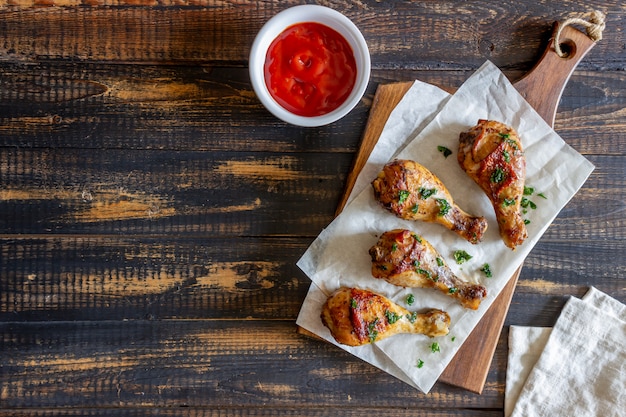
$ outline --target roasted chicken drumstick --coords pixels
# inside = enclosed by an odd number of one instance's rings
[[[396,304],[387,298],[367,290],[343,287],[339,289],[327,299],[322,309],[321,318],[324,325],[329,328],[332,335],[338,343],[353,346],[359,346],[375,342],[399,333],[417,333],[431,337],[447,335],[449,331],[450,317],[446,312],[434,309],[422,314],[413,313]]]
[[[465,282],[456,276],[451,270],[440,255],[428,241],[409,230],[401,229],[396,229],[384,233],[373,247],[369,250],[372,260],[372,275],[376,278],[383,279],[392,284],[405,287],[413,287],[434,288],[457,300],[466,308],[476,310],[486,295],[486,290],[484,286]]]
[[[372,184],[375,196],[381,205],[399,217],[408,220],[419,220],[438,223],[455,232],[462,237],[472,243],[479,243],[487,227],[487,222],[485,218],[470,215],[455,205],[451,195],[441,181],[431,172],[416,162],[408,160],[395,160],[385,165]]]
[[[522,244],[527,236],[527,231],[520,210],[524,189],[526,164],[520,138],[512,128],[500,122],[480,119],[478,124],[467,131],[460,134],[460,144],[458,156],[458,160],[461,166],[466,172],[483,190],[487,195],[494,207],[500,234],[506,246],[512,249]]]

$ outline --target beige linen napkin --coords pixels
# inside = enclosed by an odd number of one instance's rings
[[[558,416],[626,416],[626,305],[592,287],[582,300],[571,298],[566,304],[553,329],[516,326],[510,326],[509,343],[509,358],[506,381],[505,417]]]

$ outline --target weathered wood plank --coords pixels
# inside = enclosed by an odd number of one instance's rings
[[[255,236],[268,235],[315,236],[331,222],[353,155],[341,153],[320,154],[311,159],[304,154],[226,153],[152,151],[49,149],[39,150],[0,148],[0,173],[2,180],[0,191],[0,234],[38,234],[61,233],[116,234],[131,233],[159,235],[181,233],[191,236]],[[560,214],[555,223],[560,228],[550,228],[547,233],[565,239],[571,236],[588,239],[623,239],[626,234],[626,225],[623,215],[626,185],[626,156],[588,156],[597,168],[582,189]],[[542,184],[530,184],[540,191]]]
[[[184,233],[188,235],[237,236],[246,235],[315,235],[331,221],[352,158],[351,154],[321,154],[312,159],[300,154],[226,153],[149,151],[49,149],[41,151],[5,148],[0,150],[0,171],[3,181],[0,191],[0,233],[122,233],[159,234]]]
[[[139,406],[162,407],[254,407],[260,404],[288,407],[308,407],[351,406],[421,408],[498,408],[502,406],[502,385],[491,379],[482,395],[476,395],[438,383],[429,395],[425,395],[334,346],[297,335],[292,321],[131,321],[8,323],[0,324],[0,346],[4,357],[0,375],[0,399],[4,408],[33,407],[128,407]]]
[[[448,409],[440,410],[397,407],[381,409],[358,405],[349,408],[345,406],[319,407],[310,407],[304,408],[267,406],[263,406],[242,408],[238,407],[221,407],[217,409],[195,408],[186,406],[177,408],[158,407],[160,408],[144,407],[130,408],[118,407],[111,409],[78,408],[70,409],[64,408],[43,410],[39,409],[28,409],[0,410],[0,417],[17,417],[21,416],[36,417],[74,416],[95,417],[148,417],[153,416],[176,417],[222,417],[227,416],[238,417],[314,417],[333,416],[339,414],[346,417],[360,417],[370,415],[374,415],[382,417],[502,417],[501,410]]]
[[[153,238],[121,237],[117,238],[58,236],[35,238],[0,238],[0,319],[8,321],[64,320],[159,319],[175,318],[198,319],[236,319],[295,320],[311,283],[295,264],[310,243],[310,239],[280,238],[245,238],[231,239],[209,238]],[[525,261],[509,316],[512,324],[535,325],[551,325],[568,295],[582,296],[591,285],[626,302],[622,278],[626,273],[625,266],[614,261],[621,258],[623,249],[616,241],[576,239],[562,240],[558,235],[550,239],[542,239]],[[544,308],[557,300],[553,307]]]
[[[59,64],[42,63],[33,65],[0,64],[0,146],[30,148],[50,147],[59,148],[99,149],[106,148],[215,151],[300,152],[355,152],[364,129],[376,84],[417,79],[437,85],[457,87],[474,71],[374,71],[369,89],[362,101],[347,117],[332,125],[317,129],[300,128],[280,122],[263,108],[251,89],[246,70],[220,67],[186,66],[173,67],[79,64]],[[557,113],[556,130],[569,144],[583,154],[626,155],[626,141],[615,139],[625,137],[626,75],[623,71],[576,71],[566,87]],[[511,80],[517,79],[523,74],[519,71],[505,71]]]
[[[0,4],[0,60],[32,62],[44,59],[65,59],[91,61],[144,62],[195,62],[212,61],[245,63],[254,35],[268,19],[281,10],[301,2],[283,2],[279,5],[272,2],[243,1],[229,2],[210,0],[186,4],[177,2],[170,8],[167,3],[147,8],[144,2],[139,2],[139,7],[132,7],[135,2],[94,3],[105,7],[81,7],[77,4],[61,0],[58,7],[32,8],[33,1],[23,0]],[[573,13],[585,13],[590,5],[574,1],[527,3],[521,13],[517,1],[492,2],[483,0],[460,3],[452,0],[433,2],[382,2],[368,0],[350,3],[330,1],[326,5],[340,9],[362,30],[371,50],[374,68],[386,67],[392,63],[397,68],[468,68],[489,59],[497,64],[526,67],[536,60],[549,35],[552,22],[564,19]],[[598,52],[583,63],[586,68],[605,66],[616,68],[623,67],[626,57],[622,48],[625,7],[621,1],[605,1],[600,8],[608,15],[606,33]],[[29,19],[23,19],[18,12],[25,8],[29,14]],[[50,1],[42,3],[48,6],[58,3]],[[93,34],[97,34],[98,42],[92,40]]]

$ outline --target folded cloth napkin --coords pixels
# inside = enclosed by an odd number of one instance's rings
[[[562,416],[599,416],[603,417],[626,416],[626,306],[615,299],[592,287],[582,300],[573,297],[569,299],[553,329],[515,326],[510,326],[509,341],[509,357],[506,380],[505,417]]]

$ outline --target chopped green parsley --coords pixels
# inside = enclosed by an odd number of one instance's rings
[[[440,199],[436,199],[436,201],[439,206],[439,211],[438,215],[440,216],[444,216],[448,213],[451,208],[450,204],[444,199],[438,198]]]
[[[393,324],[397,322],[401,317],[402,316],[394,312],[387,310],[385,311],[385,315],[389,324]]]
[[[416,367],[417,365],[417,368],[422,368],[424,365],[424,361],[420,359],[418,359],[417,363]]]
[[[415,323],[415,322],[417,318],[417,312],[413,312],[411,313],[406,315],[406,317],[411,323]]]
[[[426,199],[431,196],[434,195],[437,191],[437,189],[435,188],[430,189],[424,188],[423,187],[419,189],[419,192],[421,199]]]
[[[501,167],[497,167],[492,173],[490,177],[490,181],[493,183],[499,183],[503,182],[506,178],[506,173]]]
[[[503,208],[504,207],[508,207],[515,204],[516,198],[510,199],[505,198],[502,203]]]
[[[471,259],[473,257],[464,250],[456,250],[453,255],[456,262],[459,265]]]
[[[409,306],[413,304],[415,300],[415,298],[413,294],[409,294],[406,299],[406,302]]]
[[[446,158],[452,154],[452,151],[446,147],[444,146],[437,146],[438,151],[442,153],[445,158]]]
[[[399,204],[403,204],[409,196],[410,194],[411,193],[407,190],[400,190],[398,194],[398,202]]]
[[[368,331],[370,342],[370,343],[374,343],[378,335],[378,331],[376,330],[376,326],[379,320],[378,317],[368,325]]]
[[[440,347],[438,342],[433,342],[430,346],[431,352],[433,353],[440,352]]]
[[[492,272],[488,263],[485,263],[481,269],[482,272],[485,273],[486,277],[491,278],[492,276]]]

